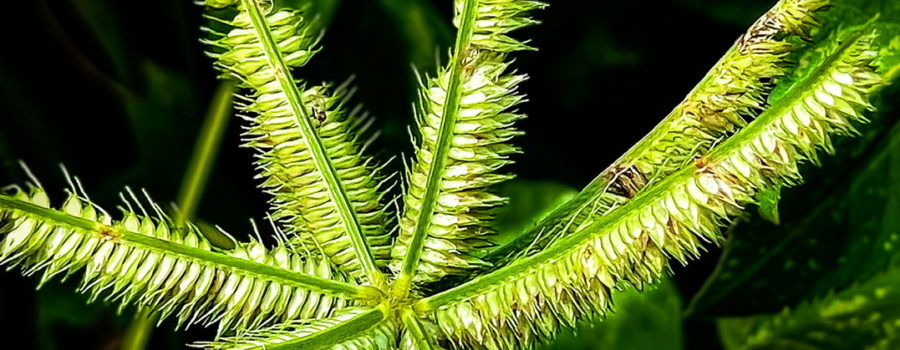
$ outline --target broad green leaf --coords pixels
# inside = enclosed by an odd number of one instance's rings
[[[900,345],[900,268],[895,267],[862,283],[809,303],[802,304],[793,310],[786,310],[774,315],[764,315],[742,318],[721,319],[718,323],[721,338],[726,350],[750,350],[754,349],[785,350],[815,349],[822,350],[857,349],[897,349]]]

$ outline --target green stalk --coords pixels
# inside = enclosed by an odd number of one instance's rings
[[[435,65],[434,48],[440,45],[439,41],[445,36],[449,37],[449,28],[444,26],[435,26],[435,22],[443,24],[443,19],[438,16],[436,11],[431,3],[415,0],[379,0],[380,5],[391,21],[399,31],[406,41],[406,48],[405,57],[408,62],[412,62],[421,69],[427,68]]]
[[[434,350],[434,348],[429,340],[429,336],[422,325],[416,313],[411,309],[407,309],[402,312],[401,318],[404,328],[411,341],[415,344],[413,348],[417,350]]]
[[[194,148],[193,154],[183,178],[177,201],[179,210],[175,217],[176,225],[193,219],[206,187],[207,181],[211,172],[225,131],[232,113],[234,86],[232,82],[223,82],[216,91]]]
[[[193,219],[207,184],[208,178],[214,164],[226,127],[231,116],[234,87],[233,82],[223,82],[215,92],[195,146],[194,151],[182,181],[177,202],[178,211],[175,216],[176,226],[180,226],[185,222]],[[156,313],[148,309],[140,309],[126,331],[122,346],[122,350],[142,350],[146,349],[158,317]],[[222,237],[214,236],[207,231],[200,231],[212,242],[221,241]]]
[[[308,290],[360,300],[369,301],[380,299],[382,293],[374,288],[366,286],[358,286],[343,282],[297,272],[184,245],[126,230],[120,226],[111,226],[67,214],[54,209],[46,208],[5,195],[0,195],[0,206],[22,211],[54,224],[91,232],[105,239],[167,255],[173,255],[188,259],[222,267],[241,273],[255,276],[285,285],[303,288]]]
[[[158,316],[155,312],[149,309],[141,309],[135,316],[135,318],[129,325],[125,333],[121,348],[123,350],[142,350],[146,349],[152,334],[154,324],[157,322]]]
[[[376,265],[368,243],[362,232],[360,224],[336,171],[313,124],[307,107],[303,104],[299,90],[281,53],[256,0],[241,0],[243,7],[247,10],[264,52],[279,84],[295,117],[299,131],[310,154],[325,182],[331,200],[335,206],[341,221],[346,230],[362,269],[366,274],[371,284],[378,287],[384,286],[386,282],[384,275]]]
[[[466,0],[462,14],[462,20],[459,27],[450,74],[449,88],[446,97],[436,144],[436,151],[430,164],[428,177],[426,181],[421,210],[417,219],[416,226],[408,246],[407,254],[402,263],[400,274],[394,285],[394,297],[401,299],[408,295],[419,264],[440,188],[446,165],[460,104],[464,63],[467,57],[469,44],[473,35],[478,0]]]

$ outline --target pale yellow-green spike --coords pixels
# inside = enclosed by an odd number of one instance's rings
[[[228,7],[234,11],[231,17],[212,10],[208,16],[212,20],[207,30],[211,38],[203,41],[209,45],[209,54],[225,78],[236,78],[246,93],[237,105],[247,125],[243,140],[245,146],[257,150],[257,176],[263,190],[271,195],[272,216],[294,240],[308,251],[324,253],[340,269],[361,280],[371,277],[383,283],[379,266],[386,265],[390,244],[388,207],[382,202],[380,166],[363,153],[362,132],[366,117],[347,112],[347,87],[313,86],[284,86],[288,82],[294,82],[289,73],[280,70],[304,66],[319,50],[320,27],[314,15],[308,14],[309,3],[300,8],[283,8],[262,2],[250,7],[235,1],[207,2],[213,8]],[[256,28],[252,14],[259,11],[266,28]],[[290,99],[296,91],[299,101]]]
[[[201,254],[212,254],[213,248],[192,223],[173,231],[174,223],[166,216],[153,218],[124,209],[122,220],[114,220],[99,207],[72,192],[58,211],[48,211],[49,202],[43,189],[33,187],[30,193],[22,191],[0,197],[0,217],[4,218],[0,230],[0,263],[12,266],[20,265],[27,274],[42,273],[41,284],[58,275],[69,276],[84,270],[84,276],[81,289],[93,300],[104,296],[107,301],[157,310],[167,317],[177,311],[178,324],[219,324],[220,332],[278,322],[326,317],[348,303],[348,298],[328,295],[294,284],[283,278],[269,278],[266,273],[254,273],[254,269],[235,269],[245,261],[265,266],[277,259],[296,272],[339,283],[346,279],[342,273],[334,271],[326,261],[289,252],[282,246],[267,250],[260,242],[241,243],[225,253],[235,259],[229,264],[222,264],[168,251],[172,248],[197,251]],[[299,296],[307,307],[302,312],[290,314],[262,303]],[[133,244],[116,229],[152,242],[145,245]],[[60,218],[47,219],[37,215],[36,210],[45,211]]]
[[[413,280],[420,282],[434,282],[446,275],[460,275],[485,266],[484,262],[472,255],[473,250],[486,246],[485,237],[493,233],[490,227],[492,208],[505,203],[506,199],[492,192],[489,188],[514,176],[498,172],[502,166],[511,163],[510,156],[520,151],[508,141],[522,133],[512,126],[515,121],[525,117],[514,109],[526,99],[517,86],[528,77],[511,71],[509,53],[530,48],[524,43],[508,36],[509,32],[536,23],[527,16],[530,11],[543,8],[545,4],[533,1],[506,0],[460,1],[456,2],[455,22],[459,28],[457,48],[450,60],[450,65],[422,83],[417,119],[419,139],[415,160],[409,172],[403,200],[404,208],[400,220],[399,236],[392,250],[392,269],[399,274],[400,285],[395,288],[402,294]]]

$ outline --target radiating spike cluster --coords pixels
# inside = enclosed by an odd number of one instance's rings
[[[322,174],[318,168],[299,128],[297,119],[266,57],[246,11],[239,9],[232,19],[210,15],[222,29],[208,29],[215,38],[206,42],[211,45],[216,64],[227,76],[237,77],[250,92],[249,96],[239,96],[238,108],[247,115],[243,117],[248,123],[245,134],[245,146],[258,150],[257,170],[264,190],[272,196],[273,215],[284,227],[284,231],[295,236],[307,249],[324,252],[342,270],[359,279],[363,275],[344,223],[341,219]],[[303,90],[301,98],[308,109],[321,141],[348,198],[377,261],[385,265],[390,253],[389,215],[385,213],[383,177],[378,175],[381,169],[370,157],[364,155],[362,135],[368,125],[366,117],[346,112],[347,88],[340,87],[333,93],[326,85]],[[304,18],[305,9],[273,9],[265,17],[288,67],[301,67],[317,52],[318,26]]]
[[[519,150],[507,142],[521,133],[511,126],[523,116],[513,109],[524,100],[524,96],[516,91],[518,86],[527,76],[510,71],[506,56],[513,51],[528,49],[525,44],[507,36],[509,32],[536,22],[527,17],[527,12],[545,6],[539,2],[515,0],[479,0],[473,36],[470,45],[455,55],[463,55],[459,110],[455,120],[448,120],[443,115],[451,78],[451,68],[444,69],[423,85],[417,119],[421,143],[417,146],[415,163],[408,171],[408,182],[404,200],[405,205],[400,224],[400,236],[392,252],[394,270],[399,268],[399,263],[407,253],[408,244],[415,230],[422,208],[426,190],[429,186],[438,186],[437,203],[430,220],[424,250],[416,279],[420,281],[434,281],[448,274],[459,274],[483,264],[480,260],[469,255],[470,251],[485,245],[484,236],[492,233],[488,227],[490,218],[489,209],[503,203],[507,200],[487,190],[489,186],[510,179],[513,175],[496,173],[499,168],[510,163],[509,156]],[[437,148],[442,123],[454,123],[446,165],[438,183],[428,184]],[[465,1],[457,1],[457,22]]]
[[[776,185],[794,185],[800,181],[798,163],[806,161],[815,162],[817,150],[832,151],[831,137],[856,133],[852,124],[866,121],[861,112],[872,107],[866,101],[869,91],[881,81],[869,63],[877,54],[872,45],[874,35],[850,36],[846,45],[832,51],[831,59],[750,125],[718,147],[706,158],[664,180],[657,191],[647,192],[581,231],[558,241],[539,254],[522,260],[481,279],[476,279],[468,284],[485,283],[485,287],[454,296],[446,303],[427,306],[451,345],[457,348],[516,349],[532,347],[535,341],[551,339],[561,327],[572,327],[580,320],[609,312],[611,291],[626,283],[639,287],[658,280],[667,270],[667,256],[683,262],[700,254],[704,242],[717,242],[722,239],[721,230],[761,189]]]
[[[368,118],[346,110],[347,87],[298,85],[289,71],[306,64],[317,51],[319,27],[307,13],[310,2],[291,10],[294,1],[254,0],[204,0],[210,22],[207,43],[218,68],[247,91],[236,104],[246,123],[243,144],[256,150],[258,178],[271,200],[277,245],[269,250],[257,238],[228,249],[213,248],[195,225],[171,220],[151,199],[141,200],[130,190],[118,221],[90,200],[75,180],[61,209],[50,209],[50,200],[39,184],[0,190],[0,265],[21,268],[26,275],[40,274],[40,286],[56,276],[64,279],[82,271],[81,291],[96,299],[144,308],[176,320],[178,326],[218,324],[217,339],[194,345],[208,350],[287,349],[355,350],[528,349],[589,318],[601,318],[612,312],[612,293],[627,286],[643,289],[669,273],[669,258],[684,264],[723,239],[722,230],[764,191],[800,183],[799,165],[817,162],[818,152],[833,152],[832,137],[856,134],[855,125],[864,122],[870,94],[885,85],[880,75],[874,20],[859,28],[837,29],[807,67],[791,68],[790,57],[818,29],[815,13],[827,7],[827,0],[782,0],[754,24],[668,118],[582,192],[524,237],[521,252],[475,257],[473,251],[487,244],[493,208],[507,201],[489,188],[513,176],[499,172],[519,150],[508,141],[521,134],[512,125],[525,116],[515,109],[526,99],[517,88],[526,77],[510,69],[509,54],[532,48],[508,33],[535,23],[527,14],[547,5],[532,0],[455,0],[458,42],[450,65],[424,81],[417,110],[418,136],[414,163],[408,169],[397,241],[392,244],[381,168],[363,154]],[[775,82],[791,70],[795,79],[767,103]],[[447,275],[469,280],[422,298],[423,293],[450,285]],[[479,276],[475,268],[493,265],[497,269]],[[388,264],[397,274],[385,276],[382,266]]]
[[[327,331],[347,322],[366,311],[361,308],[349,308],[336,313],[330,318],[321,319],[304,322],[287,323],[266,329],[257,330],[242,334],[237,337],[225,337],[212,342],[198,342],[195,347],[213,350],[294,349],[301,345],[291,344],[295,342],[301,342],[306,338]],[[388,319],[356,338],[335,344],[327,349],[338,350],[386,350],[395,349],[397,326],[396,321]]]
[[[325,295],[240,272],[218,265],[130,245],[119,240],[110,233],[87,231],[40,218],[21,211],[1,208],[0,216],[0,263],[10,267],[21,266],[27,276],[42,272],[41,285],[56,275],[66,278],[80,270],[85,271],[81,291],[90,294],[92,301],[101,297],[110,302],[120,302],[122,306],[132,305],[157,311],[163,319],[170,316],[176,317],[179,325],[218,323],[220,332],[232,329],[253,328],[275,322],[326,317],[349,302],[344,299]],[[65,214],[178,244],[209,251],[214,250],[194,225],[188,224],[178,229],[157,205],[150,203],[156,217],[123,209],[123,219],[115,220],[101,208],[71,192],[68,198],[59,210]],[[236,248],[222,252],[233,257],[335,280],[345,280],[342,275],[333,271],[327,260],[301,257],[282,244],[270,250],[256,241],[238,244]],[[12,195],[17,199],[47,208],[51,203],[42,188],[32,186],[29,194],[19,190]],[[127,203],[129,208],[135,205],[144,210],[140,203]]]
[[[678,170],[699,156],[708,152],[715,145],[742,128],[765,108],[767,96],[774,86],[774,81],[786,74],[794,66],[788,56],[801,47],[818,25],[815,13],[827,7],[828,0],[782,0],[755,22],[737,41],[731,49],[707,75],[704,79],[649,135],[606,170],[580,195],[561,209],[568,217],[550,216],[545,224],[537,227],[542,233],[536,242],[529,242],[532,249],[517,251],[497,251],[501,256],[489,258],[502,266],[517,257],[531,255],[556,239],[576,231],[586,220],[606,213],[630,199],[647,187]]]

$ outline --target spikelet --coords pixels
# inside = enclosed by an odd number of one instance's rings
[[[433,336],[440,334],[440,331],[433,322],[418,315],[411,309],[405,309],[401,314],[403,327],[399,339],[400,349],[409,350],[444,350],[444,348],[438,344],[439,338]]]
[[[401,261],[408,253],[408,248],[417,225],[427,224],[427,233],[416,279],[425,282],[435,281],[448,274],[461,274],[484,263],[468,253],[487,244],[483,237],[492,233],[488,226],[491,217],[489,209],[505,202],[504,198],[488,191],[488,187],[509,179],[513,175],[497,173],[498,169],[511,162],[508,158],[519,150],[507,142],[521,133],[513,128],[511,124],[524,117],[513,109],[525,99],[516,89],[527,76],[510,71],[507,55],[513,51],[529,49],[527,45],[506,35],[511,31],[535,23],[525,13],[545,6],[538,2],[514,0],[478,0],[472,37],[468,46],[455,53],[451,61],[461,60],[459,107],[454,119],[443,115],[453,77],[453,68],[443,68],[436,76],[423,83],[417,118],[420,140],[416,150],[416,159],[408,173],[407,191],[404,196],[404,211],[400,221],[400,235],[392,251],[392,269],[399,270]],[[428,221],[420,221],[424,200],[436,200]],[[439,143],[440,131],[447,122],[450,141],[444,150]],[[432,169],[436,156],[446,159],[443,169]],[[457,1],[457,26],[460,18],[464,1]],[[427,188],[439,188],[430,199],[426,194]]]
[[[561,239],[540,253],[446,292],[422,300],[415,306],[419,311],[430,312],[451,345],[461,349],[512,349],[529,348],[537,341],[551,339],[561,327],[573,327],[580,320],[609,312],[611,291],[624,283],[640,287],[658,280],[667,271],[667,257],[684,262],[700,254],[704,242],[722,241],[721,230],[761,189],[776,185],[795,185],[800,182],[798,163],[816,160],[818,150],[832,151],[831,137],[855,134],[853,124],[866,121],[861,112],[872,107],[866,102],[868,92],[881,81],[870,64],[878,52],[872,45],[874,35],[857,31],[830,55],[830,60],[747,127],[720,145],[707,157],[667,178],[655,190],[643,193],[619,209],[599,219],[573,235]]]
[[[827,7],[827,0],[782,0],[762,16],[739,38],[728,52],[682,102],[649,134],[600,175],[579,195],[545,220],[528,235],[523,236],[518,243],[497,251],[486,259],[502,266],[520,256],[528,256],[551,244],[553,240],[572,233],[583,227],[583,223],[594,217],[608,213],[648,187],[706,153],[715,145],[742,128],[766,107],[766,99],[774,86],[774,82],[785,75],[795,65],[790,55],[802,47],[819,25],[816,14]],[[522,249],[526,244],[531,249]]]
[[[701,84],[673,112],[674,118],[668,119],[664,134],[652,140],[647,149],[633,157],[625,155],[625,163],[615,164],[621,168],[618,175],[621,180],[613,183],[611,192],[630,198],[642,187],[640,181],[648,182],[674,172],[698,155],[705,153],[724,137],[732,134],[743,127],[766,107],[766,97],[774,86],[774,81],[786,74],[794,65],[788,61],[787,56],[801,46],[797,39],[809,40],[811,31],[819,26],[814,14],[826,7],[827,0],[783,0],[757,20],[736,42],[733,49],[707,76]]]
[[[336,313],[330,318],[321,319],[304,322],[287,323],[266,329],[256,330],[233,337],[224,337],[212,342],[199,342],[194,347],[213,350],[239,350],[262,349],[272,350],[283,349],[321,349],[344,350],[387,350],[395,348],[397,327],[396,321],[390,319],[382,321],[357,337],[345,340],[333,341],[337,338],[343,338],[351,335],[353,330],[343,330],[341,326],[346,326],[356,318],[366,316],[367,312],[364,308],[349,308]],[[315,339],[317,337],[328,337],[328,341]]]
[[[269,64],[261,47],[260,40],[247,11],[241,8],[239,1],[234,4],[225,6],[227,10],[209,10],[205,16],[211,23],[202,29],[210,36],[200,41],[209,46],[208,55],[216,60],[214,64],[222,73],[222,78],[232,78],[238,80],[244,88],[251,89],[250,97],[262,103],[267,102],[276,106],[284,102],[284,97],[279,95],[281,89],[275,81],[275,73]],[[318,52],[319,30],[317,24],[304,16],[309,5],[294,9],[272,9],[264,17],[288,67],[294,68],[303,66]],[[212,8],[221,5],[206,3]]]
[[[155,251],[121,241],[115,235],[100,228],[95,231],[80,229],[18,210],[0,207],[0,265],[20,266],[28,276],[42,271],[41,284],[56,276],[68,277],[82,269],[84,276],[80,290],[89,294],[92,301],[102,297],[109,302],[120,302],[122,306],[132,305],[157,311],[162,319],[172,316],[177,318],[178,326],[194,324],[210,325],[218,322],[220,333],[233,329],[255,328],[275,322],[326,317],[347,304],[347,300],[270,280],[209,262],[195,260],[164,251]],[[128,231],[180,245],[208,251],[215,251],[194,225],[190,224],[177,228],[155,203],[149,202],[155,216],[148,215],[140,203],[126,203],[129,208],[136,204],[143,213],[138,214],[130,209],[123,209],[123,219],[115,220],[101,208],[72,191],[60,209],[63,215],[80,218],[104,227],[120,227]],[[221,252],[231,257],[330,279],[345,280],[342,274],[334,272],[327,260],[302,257],[283,244],[269,250],[257,241],[238,244],[236,248]],[[18,190],[10,195],[17,200],[48,208],[50,204],[44,189],[32,186],[29,192]]]
[[[253,117],[245,117],[251,125],[244,134],[245,145],[259,150],[257,165],[263,189],[272,195],[273,217],[280,222],[285,222],[285,230],[310,249],[319,249],[332,258],[333,262],[347,271],[359,272],[359,265],[349,239],[345,234],[310,156],[290,117],[280,116],[276,113],[263,113]],[[389,224],[387,208],[382,202],[384,180],[379,175],[379,169],[370,157],[364,156],[359,138],[369,119],[355,114],[347,114],[343,106],[346,100],[344,86],[332,94],[326,84],[307,89],[303,96],[322,119],[319,135],[326,146],[353,205],[376,259],[383,261],[389,257],[391,239],[390,232],[385,229]]]
[[[222,29],[207,29],[214,38],[206,41],[210,46],[218,68],[228,77],[236,77],[249,92],[237,105],[248,125],[244,137],[244,145],[258,150],[256,165],[262,188],[272,196],[271,203],[273,215],[283,226],[285,231],[310,250],[321,250],[344,271],[357,278],[362,278],[360,264],[347,233],[347,225],[356,225],[343,221],[322,172],[317,166],[307,141],[298,126],[297,116],[291,108],[285,92],[276,80],[275,70],[269,65],[247,12],[239,7],[232,19],[218,12],[211,16]],[[302,92],[301,98],[308,110],[317,134],[340,182],[376,261],[384,265],[390,253],[389,216],[384,211],[389,207],[382,202],[383,178],[378,175],[380,168],[370,157],[364,155],[362,135],[367,119],[346,111],[347,88],[339,87],[336,92],[325,85],[309,88]],[[318,24],[305,18],[306,8],[296,9],[271,9],[266,20],[288,67],[301,67],[317,52]]]

